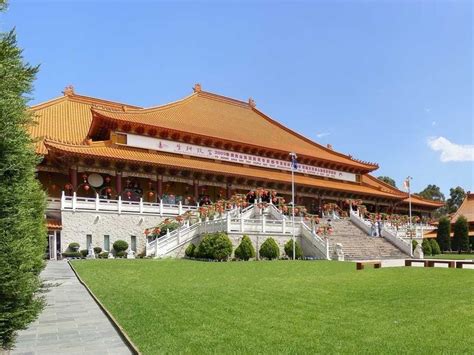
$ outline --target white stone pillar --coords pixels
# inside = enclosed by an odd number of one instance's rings
[[[60,209],[62,210],[64,209],[65,201],[65,191],[63,190],[61,194],[61,196]]]
[[[178,203],[178,215],[181,215],[183,213],[182,210],[182,203],[180,200]]]
[[[98,211],[99,211],[99,203],[100,205],[99,195],[100,194],[96,193],[95,206],[95,210]]]
[[[229,233],[231,230],[231,217],[229,213],[227,213],[226,220],[227,225],[226,228],[227,233]]]
[[[76,209],[77,201],[76,196],[76,192],[73,192],[72,204],[72,208],[74,212]]]
[[[159,210],[160,216],[163,216],[163,202],[161,198],[160,199]]]
[[[119,195],[118,202],[118,213],[121,214],[122,208],[122,202],[121,195]]]
[[[143,212],[143,198],[140,198],[139,203],[139,213],[142,214]]]
[[[282,233],[285,234],[286,232],[286,218],[283,218],[282,221]]]

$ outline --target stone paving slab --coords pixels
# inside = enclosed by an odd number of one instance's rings
[[[16,355],[41,355],[45,354],[49,355],[62,354],[72,355],[79,354],[131,354],[131,352],[103,312],[97,305],[86,289],[78,280],[66,261],[50,261],[41,275],[47,285],[51,286],[46,293],[47,305],[37,320],[29,326],[26,330],[19,332],[15,349],[10,353]]]

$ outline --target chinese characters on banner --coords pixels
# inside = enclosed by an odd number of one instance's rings
[[[281,170],[291,171],[291,162],[282,160],[242,153],[207,147],[162,139],[131,134],[127,134],[127,145],[133,147],[154,150],[171,153],[182,154],[203,158],[225,161]],[[356,181],[356,174],[302,164],[298,164],[297,172],[312,175],[354,182]]]

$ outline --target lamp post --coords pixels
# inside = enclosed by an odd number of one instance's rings
[[[294,179],[294,172],[297,168],[297,157],[296,153],[292,152],[293,153],[289,153],[289,154],[291,158],[291,164],[292,184],[292,234],[293,254],[293,260],[295,260],[295,208],[295,196]]]

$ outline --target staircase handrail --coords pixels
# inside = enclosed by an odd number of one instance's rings
[[[404,253],[408,255],[413,256],[413,252],[411,242],[408,242],[398,235],[398,234],[395,230],[395,234],[391,229],[389,229],[384,226],[382,229],[382,237],[384,238],[399,249],[403,251]]]
[[[301,228],[301,232],[302,236],[306,236],[319,251],[325,258],[325,259],[330,260],[329,251],[329,246],[327,238],[326,240],[325,240],[318,235],[307,225],[302,221],[300,222]]]

